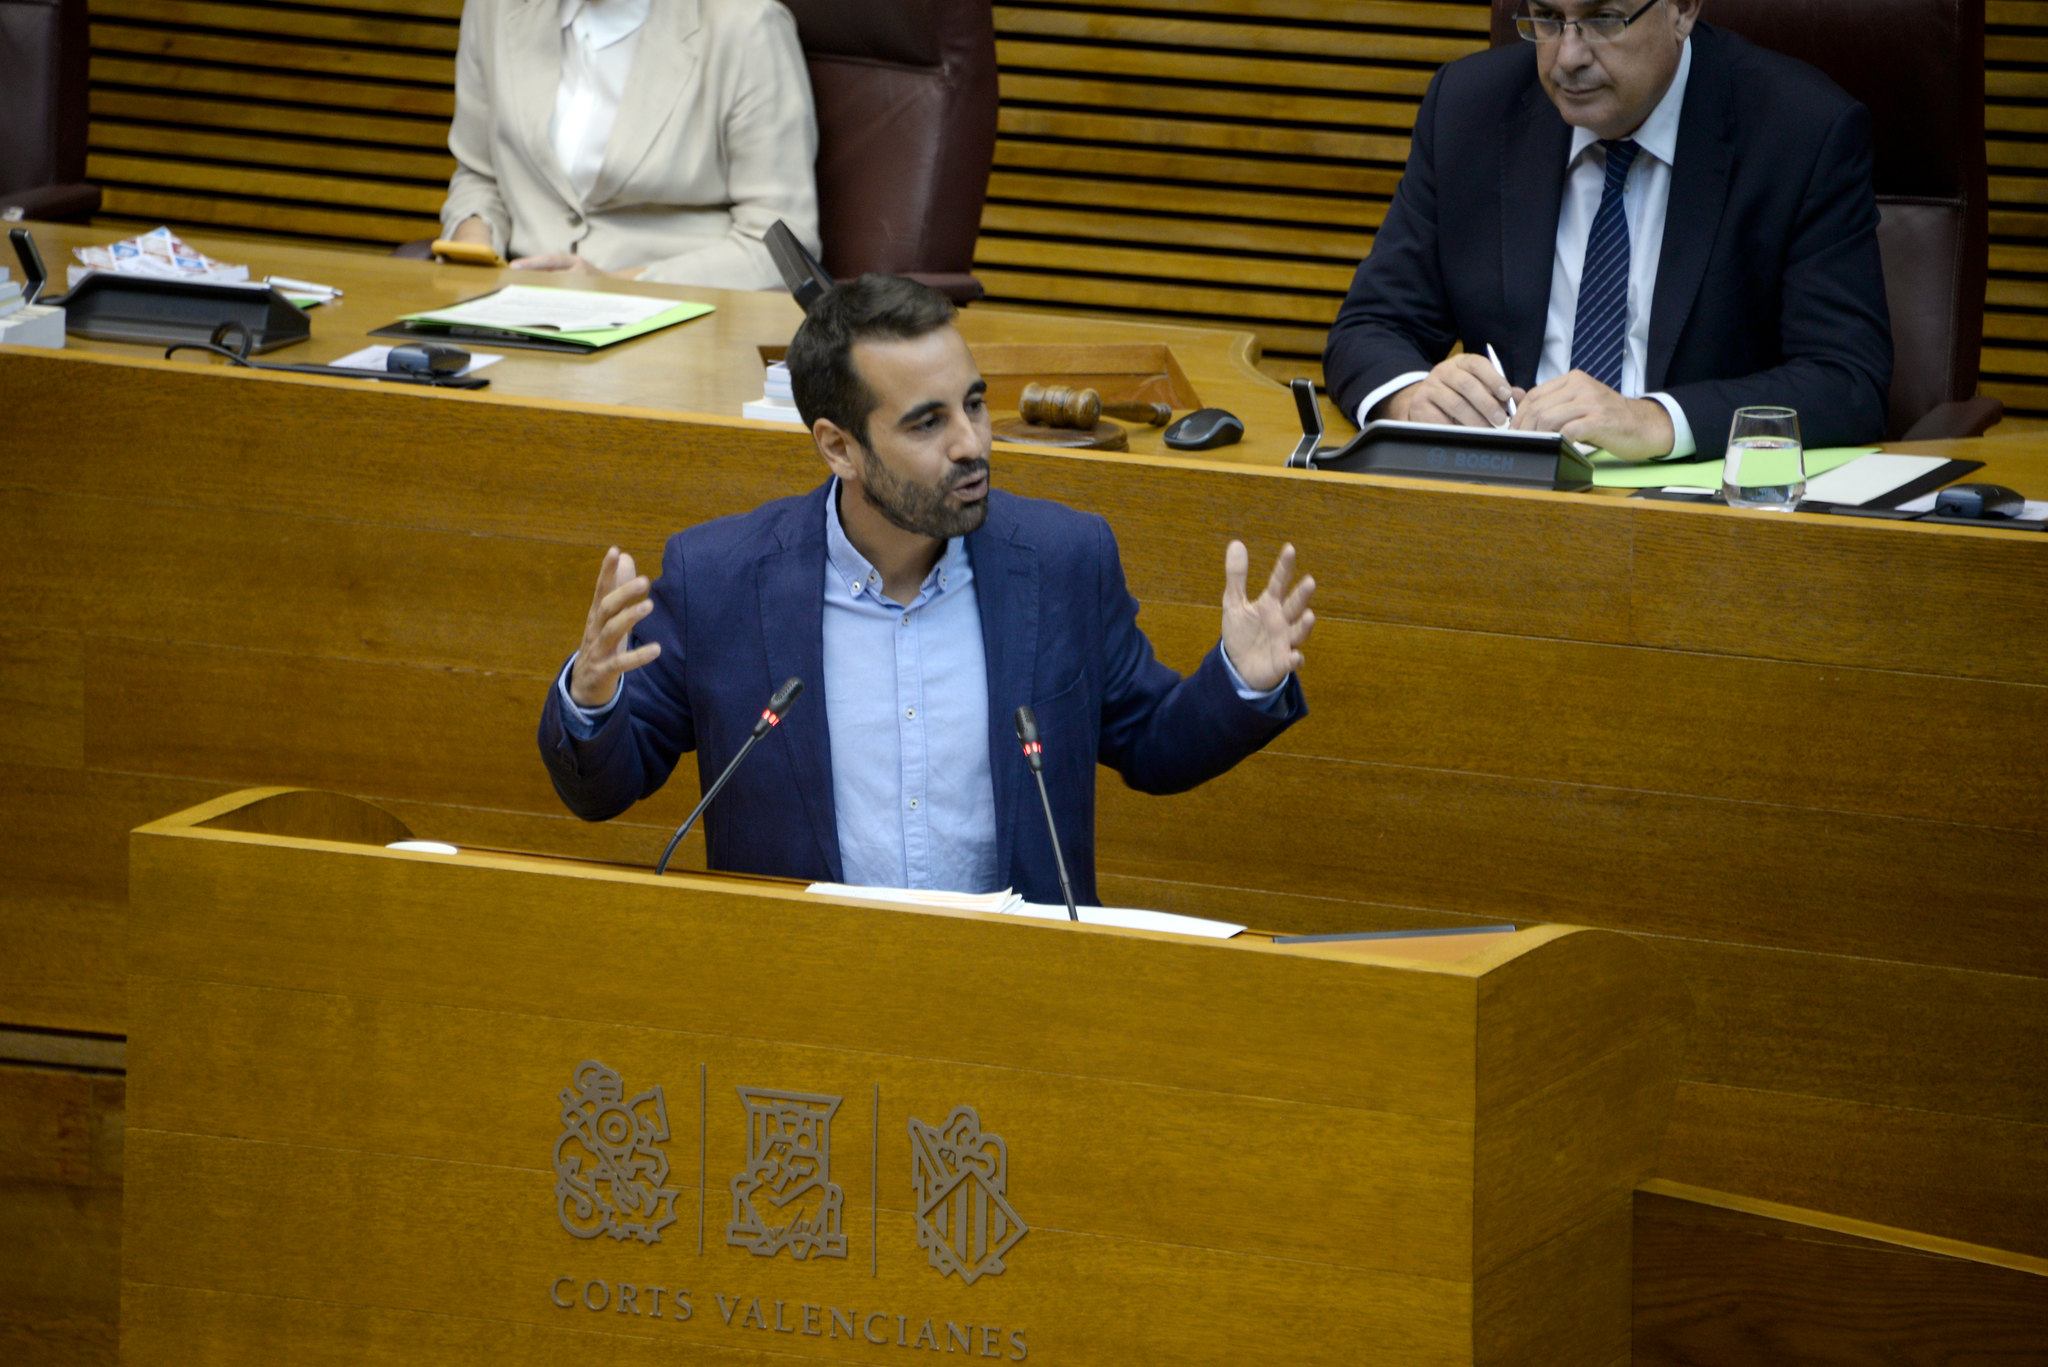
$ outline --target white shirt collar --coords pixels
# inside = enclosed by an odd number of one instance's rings
[[[1683,44],[1680,64],[1669,88],[1638,129],[1629,136],[1640,148],[1667,166],[1675,165],[1676,140],[1692,56],[1689,37]],[[1587,149],[1600,140],[1597,134],[1587,128],[1575,127],[1567,165],[1575,165]]]
[[[565,30],[576,24],[578,34],[592,50],[603,49],[637,32],[644,24],[650,13],[652,0],[558,0],[558,24]]]

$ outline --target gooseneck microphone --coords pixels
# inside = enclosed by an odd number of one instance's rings
[[[655,869],[658,876],[663,875],[677,846],[758,742],[781,721],[802,691],[803,683],[799,677],[790,677],[773,695],[754,726],[750,737],[721,773],[667,844]]]
[[[1042,747],[1033,709],[1027,705],[1018,708],[1015,717],[1015,729],[1025,758],[1036,780],[1052,843],[1060,885],[1071,921],[1078,922],[1078,914],[1064,862],[1061,846],[1042,771]]]

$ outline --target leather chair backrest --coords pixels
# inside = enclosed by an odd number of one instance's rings
[[[88,28],[86,0],[0,0],[0,193],[84,179],[87,131]]]
[[[1879,236],[1896,353],[1890,404],[1889,434],[1897,436],[1935,406],[1975,394],[1981,354],[1988,245],[1988,194],[1984,133],[1984,0],[1704,0],[1702,19],[1820,69],[1872,112],[1875,186],[1881,217]],[[1522,0],[1492,0],[1494,43],[1520,42],[1511,24]]]
[[[992,7],[987,0],[782,0],[796,17],[812,80],[820,137],[817,174],[825,268],[839,278],[875,271],[936,275],[969,274],[995,146],[997,87]]]

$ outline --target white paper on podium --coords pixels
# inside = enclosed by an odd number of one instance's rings
[[[1150,910],[1077,905],[1076,910],[1082,924],[1174,933],[1211,938],[1226,939],[1238,935],[1247,928],[1243,925]],[[1044,919],[1067,921],[1068,913],[1065,905],[1049,905],[1024,902],[1009,914]]]
[[[1037,919],[1068,920],[1066,906],[1027,903],[1010,888],[982,895],[944,891],[860,886],[817,882],[806,889],[809,893],[871,900],[910,906],[1022,916]],[[1081,906],[1076,908],[1082,924],[1163,932],[1222,939],[1232,938],[1247,928],[1242,925],[1169,913],[1139,909]]]

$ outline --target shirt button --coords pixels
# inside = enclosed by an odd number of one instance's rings
[[[909,800],[909,808],[914,811],[918,809],[920,800],[913,798]]]
[[[911,614],[905,613],[900,620],[900,626],[906,628],[910,625],[911,618]]]
[[[909,719],[915,719],[916,715],[916,709],[913,707],[906,709],[906,717]]]

